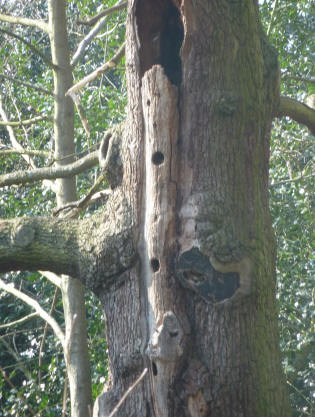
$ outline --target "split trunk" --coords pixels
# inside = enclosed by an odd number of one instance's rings
[[[123,394],[146,366],[150,372],[134,389],[118,412],[118,416],[195,417],[283,417],[289,414],[280,357],[275,292],[275,245],[268,205],[269,138],[273,114],[279,100],[277,56],[268,44],[260,27],[257,4],[253,1],[206,0],[173,2],[169,0],[139,0],[129,2],[127,25],[127,74],[129,98],[127,120],[124,139],[124,175],[121,189],[129,207],[136,236],[139,258],[133,267],[122,274],[110,287],[100,286],[97,291],[105,310],[111,374],[106,390],[98,399],[94,409],[94,416],[102,416],[111,411]]]

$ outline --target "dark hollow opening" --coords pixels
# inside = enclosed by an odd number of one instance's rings
[[[164,161],[164,154],[158,151],[156,152],[152,155],[152,163],[155,165],[161,165]]]
[[[151,269],[152,267],[153,272],[157,272],[159,270],[160,266],[159,260],[154,258],[153,259],[152,258],[150,262],[151,264]]]
[[[140,56],[141,76],[154,65],[159,64],[164,68],[165,73],[171,82],[177,86],[180,85],[182,78],[182,70],[180,54],[180,50],[184,36],[184,30],[180,12],[172,0],[138,0],[136,12],[136,17],[138,34],[140,41]]]
[[[156,376],[158,373],[157,367],[155,362],[153,360],[152,365],[152,371],[154,376]]]

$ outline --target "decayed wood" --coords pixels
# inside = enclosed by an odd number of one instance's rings
[[[183,339],[183,330],[174,312],[174,302],[171,283],[172,271],[171,255],[174,254],[175,232],[176,178],[173,177],[176,164],[176,152],[178,137],[178,96],[177,87],[171,84],[161,66],[154,66],[151,70],[147,71],[142,80],[142,103],[144,116],[145,134],[145,180],[143,185],[144,205],[144,221],[142,261],[142,278],[145,283],[147,294],[147,320],[149,339],[147,353],[151,361],[151,374],[152,394],[156,416],[165,417],[169,416],[168,397],[175,375],[176,362],[183,353],[182,343]]]

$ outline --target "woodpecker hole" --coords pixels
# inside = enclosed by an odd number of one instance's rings
[[[156,152],[152,155],[152,163],[155,165],[161,165],[164,161],[164,154],[158,151]]]
[[[150,262],[152,270],[154,271],[152,272],[157,272],[160,268],[160,263],[158,259],[154,258],[150,260]]]

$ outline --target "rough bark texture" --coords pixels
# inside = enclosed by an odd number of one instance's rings
[[[104,214],[76,223],[66,222],[65,229],[76,225],[76,276],[84,280],[98,294],[104,307],[110,367],[110,376],[104,391],[96,401],[93,417],[107,416],[133,381],[148,366],[149,372],[126,399],[116,415],[122,417],[209,417],[287,417],[289,413],[280,357],[275,296],[275,246],[268,204],[268,167],[271,120],[279,100],[277,57],[267,43],[259,25],[257,3],[251,0],[236,1],[220,0],[130,0],[128,6],[126,61],[129,98],[127,120],[118,154],[115,146],[101,147],[101,159],[107,159],[106,153],[111,147],[118,163],[111,166],[119,171],[119,181],[114,183]],[[9,224],[5,222],[2,226],[6,232]]]
[[[277,57],[265,40],[258,22],[257,5],[251,1],[184,1],[176,5],[170,1],[138,1],[129,2],[127,45],[127,67],[129,96],[127,129],[124,145],[130,149],[130,161],[125,161],[124,187],[132,208],[135,227],[139,227],[139,249],[141,264],[124,274],[124,285],[100,293],[106,316],[112,377],[95,407],[93,416],[102,416],[111,409],[146,364],[150,370],[150,376],[135,388],[117,415],[124,416],[249,416],[288,416],[289,412],[280,361],[275,294],[275,247],[268,206],[268,175],[269,137],[272,114],[279,98]]]

